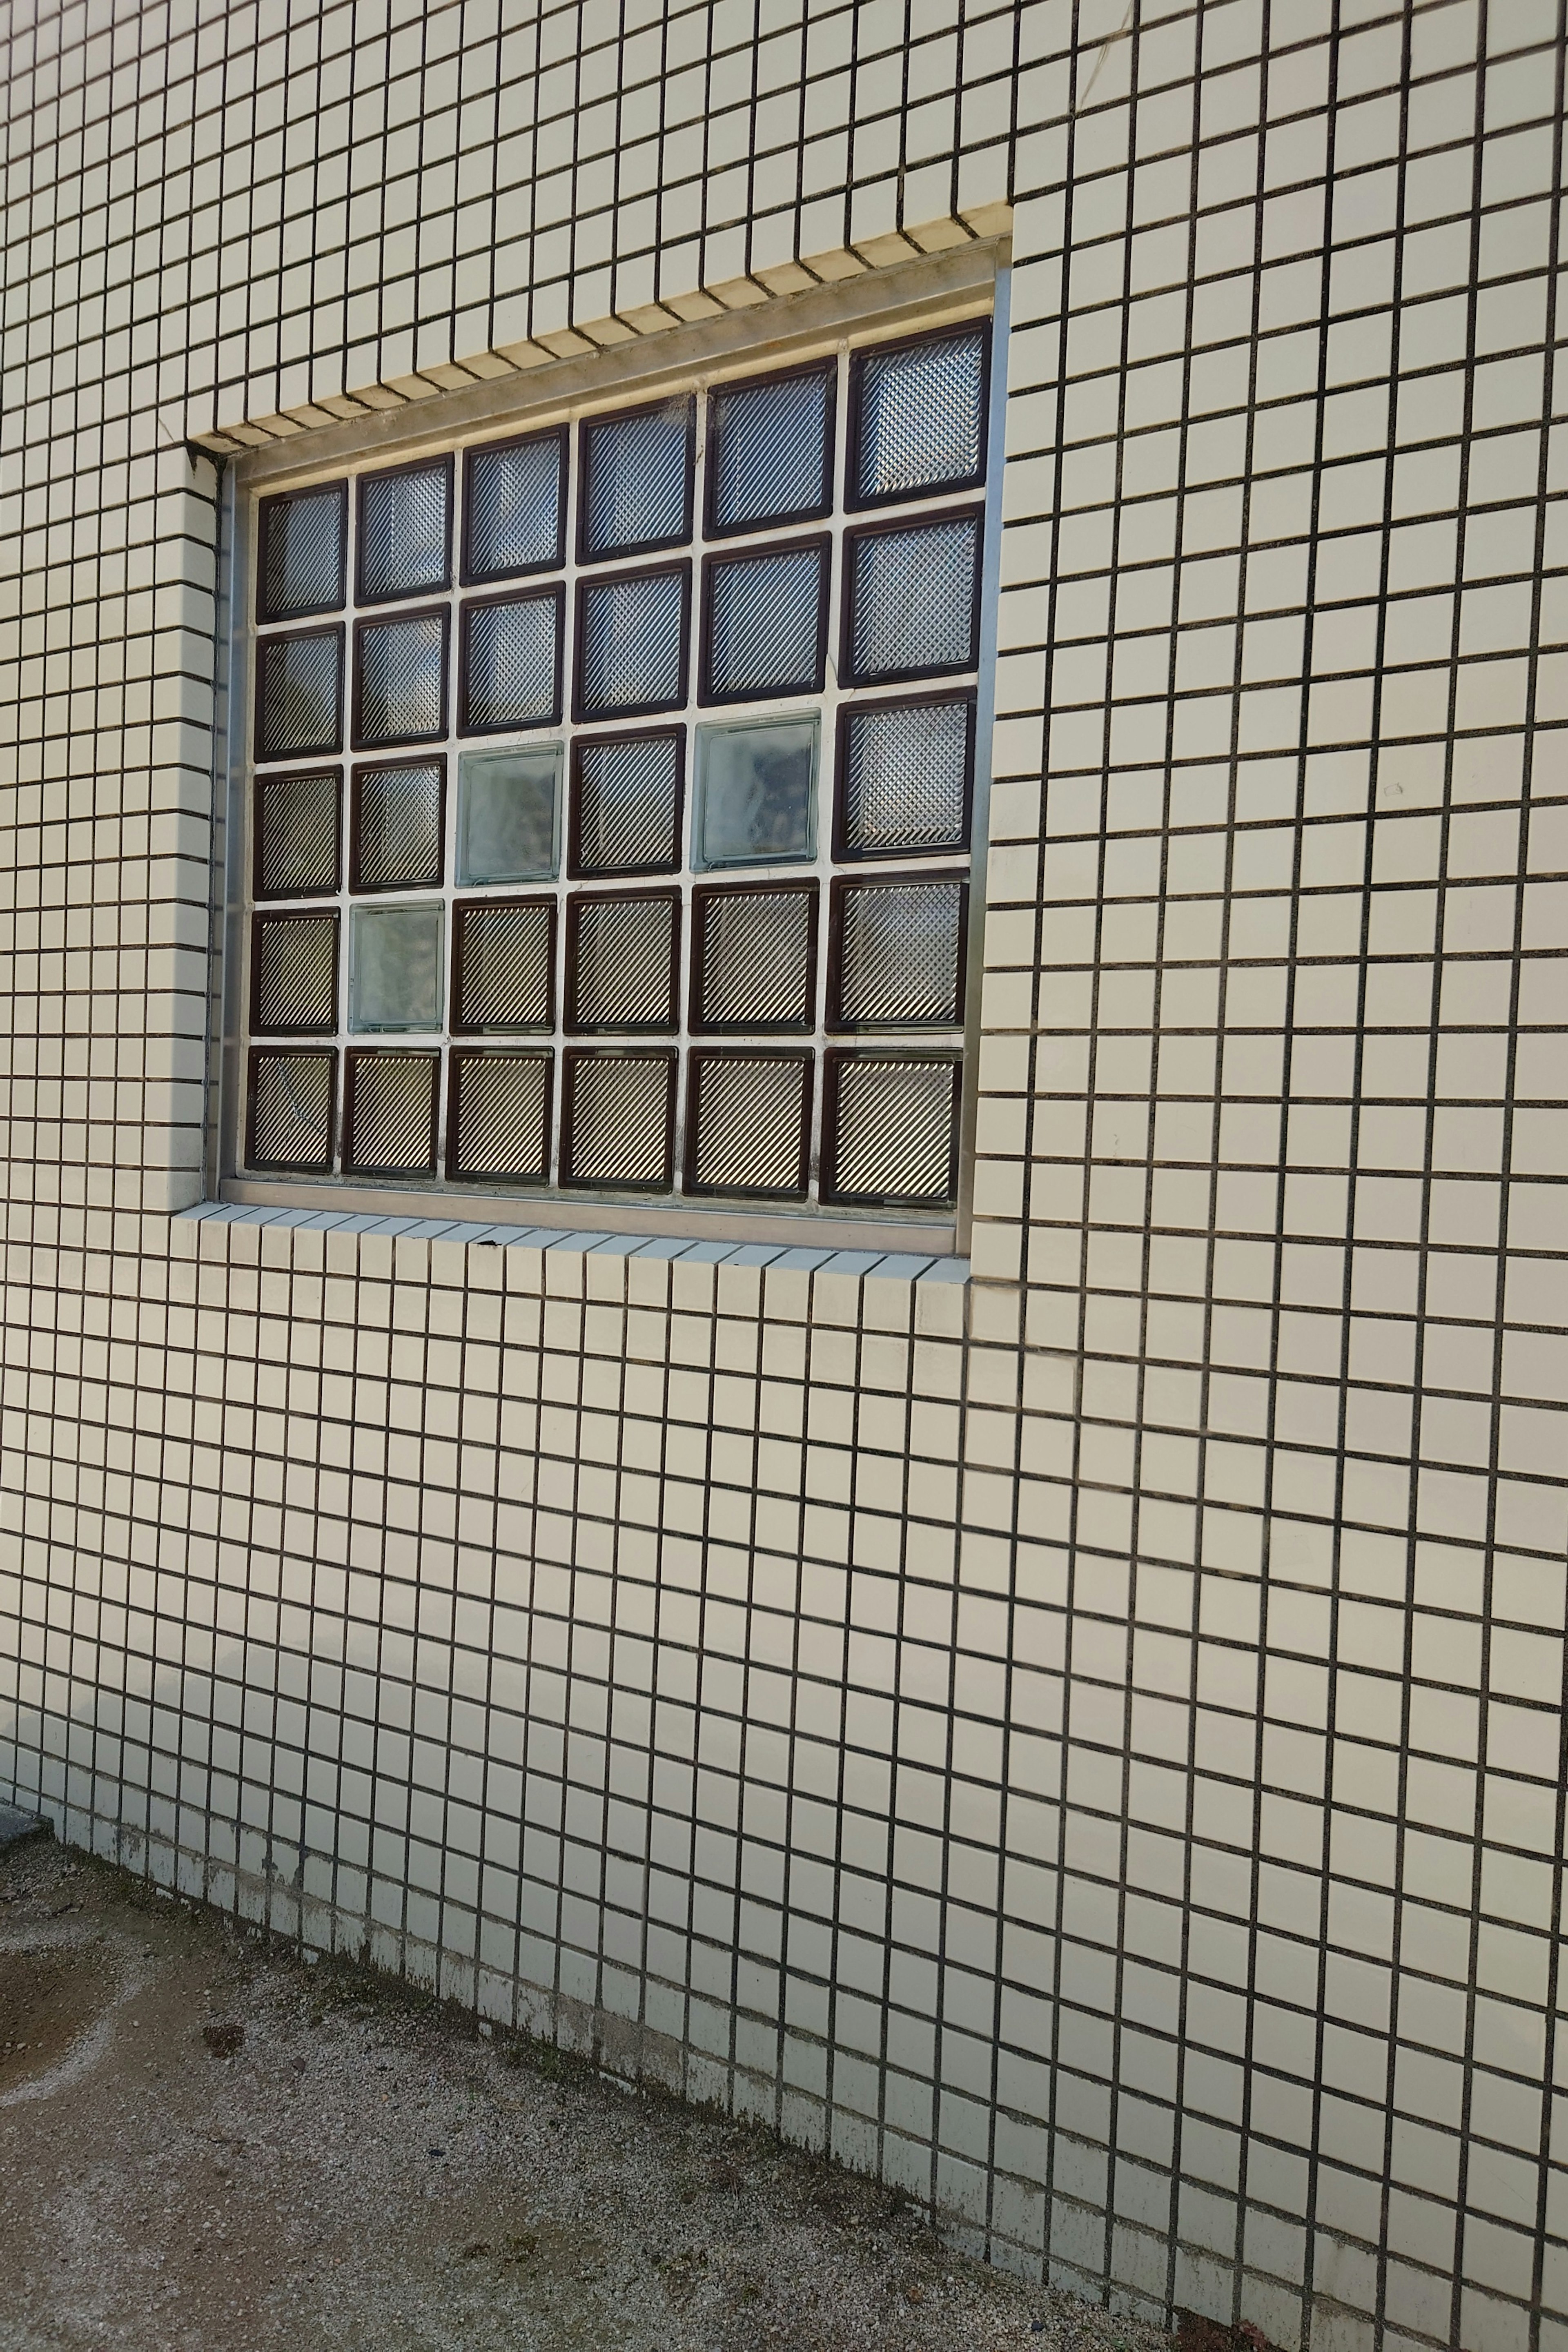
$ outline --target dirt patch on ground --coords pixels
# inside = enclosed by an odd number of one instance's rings
[[[951,2254],[901,2200],[742,2126],[622,2087],[534,2042],[484,2037],[475,2022],[366,1974],[303,1965],[290,1954],[89,1860],[38,1842],[0,1856],[0,2352],[1165,2352],[1168,2339],[1068,2298],[1047,2295]]]

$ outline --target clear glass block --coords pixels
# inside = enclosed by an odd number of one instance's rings
[[[360,602],[369,603],[442,590],[449,585],[451,459],[363,478],[360,486],[358,562]]]
[[[258,617],[265,622],[300,617],[312,613],[340,610],[344,603],[346,485],[341,482],[321,489],[282,495],[261,500]]]
[[[446,671],[447,613],[443,610],[383,622],[360,624],[356,632],[359,671],[356,694],[355,742],[360,749],[439,738],[446,730]]]
[[[984,472],[986,330],[983,328],[860,354],[856,359],[851,406],[856,430],[852,499],[858,504],[918,496],[977,481]]]
[[[521,572],[558,566],[563,559],[563,435],[554,429],[504,446],[477,449],[468,458],[465,572],[469,582],[497,580]]]
[[[810,542],[801,547],[711,562],[706,572],[708,612],[703,699],[755,699],[769,696],[821,690],[824,674],[827,550],[825,542]]]
[[[467,886],[552,878],[558,871],[563,746],[557,742],[520,749],[462,752],[458,762],[458,880]]]
[[[809,860],[815,856],[819,726],[816,716],[698,729],[694,863],[701,868]]]
[[[444,910],[439,902],[411,906],[354,907],[351,915],[350,1029],[355,1031],[429,1031],[442,1026]]]
[[[720,531],[763,528],[824,512],[830,501],[829,457],[836,371],[832,367],[776,381],[720,388],[711,396],[708,446],[713,528]]]
[[[684,395],[623,416],[584,424],[581,435],[582,551],[585,560],[628,554],[681,541],[689,536],[693,400]]]
[[[261,639],[257,646],[258,758],[263,761],[337,751],[342,744],[342,630],[335,628]]]
[[[262,1049],[251,1053],[249,1070],[249,1129],[247,1165],[316,1173],[330,1171],[332,1154],[336,1052],[331,1049],[279,1053]]]

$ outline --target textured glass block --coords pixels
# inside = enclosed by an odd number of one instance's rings
[[[443,1002],[443,909],[437,902],[414,906],[359,907],[353,909],[349,1025],[352,1030],[428,1030],[441,1026]]]
[[[563,751],[558,742],[520,750],[463,752],[459,764],[458,833],[458,877],[465,886],[552,878],[558,871],[560,790]]]
[[[960,849],[967,846],[973,715],[972,699],[864,706],[845,713],[840,806],[840,853],[847,856]]]
[[[552,1056],[549,1053],[454,1052],[450,1064],[449,1172],[454,1179],[484,1177],[538,1182],[548,1179]]]
[[[563,561],[563,436],[553,430],[500,447],[475,450],[468,459],[465,577],[471,582],[499,579],[523,572],[555,567]]]
[[[698,731],[698,800],[693,861],[704,867],[805,860],[815,856],[818,728],[816,717],[731,727],[701,727]]]
[[[258,898],[335,893],[340,880],[340,774],[334,770],[301,775],[260,776],[256,782],[255,889]]]
[[[444,735],[446,724],[446,614],[435,612],[386,622],[360,625],[356,634],[359,671],[356,694],[355,740],[359,748],[426,740]]]
[[[679,731],[578,742],[574,790],[573,872],[584,876],[665,871],[679,865],[684,738]]]
[[[554,590],[541,594],[463,608],[459,728],[465,732],[552,724],[560,712],[562,600]]]
[[[341,482],[329,488],[276,497],[261,500],[258,616],[264,623],[341,609],[344,602],[346,486]]]
[[[583,499],[582,550],[585,561],[676,543],[689,536],[693,402],[680,397],[619,417],[585,425],[582,431]]]
[[[849,610],[848,674],[856,683],[973,667],[977,661],[979,517],[964,517],[938,523],[856,535],[847,542]]]
[[[342,743],[342,634],[337,628],[261,639],[257,647],[258,757],[262,761],[336,751]]]
[[[583,589],[580,604],[579,715],[589,719],[630,715],[677,706],[685,699],[687,574],[682,571],[650,573],[591,584]]]
[[[937,880],[871,882],[837,885],[837,965],[830,1026],[911,1025],[952,1027],[961,1022],[963,992],[962,962],[966,887],[961,877]]]
[[[807,1185],[811,1064],[807,1055],[752,1056],[724,1053],[698,1053],[691,1055],[687,1185],[691,1192],[723,1192],[801,1196]]]
[[[351,885],[356,890],[439,885],[443,870],[444,766],[438,760],[355,771],[353,781]]]
[[[405,1175],[434,1174],[436,1167],[436,1138],[439,1058],[437,1054],[361,1050],[347,1056],[344,1163],[345,1172]]]
[[[825,512],[830,501],[830,441],[836,371],[830,368],[769,383],[725,387],[711,397],[708,444],[712,528],[718,531],[761,528]]]
[[[329,914],[257,916],[253,928],[252,1027],[261,1034],[330,1033],[337,1028],[337,916]]]
[[[577,896],[568,903],[567,1028],[574,1030],[673,1030],[678,1017],[679,898],[674,891],[629,895]]]
[[[828,1056],[824,1198],[832,1202],[863,1202],[911,1206],[943,1206],[952,1202],[956,1168],[960,1066],[955,1059],[904,1057],[855,1057],[834,1054]]]
[[[673,1107],[677,1061],[672,1051],[638,1054],[567,1054],[564,1078],[563,1182],[668,1190],[672,1181]]]
[[[986,329],[929,339],[897,349],[875,350],[857,356],[852,404],[855,429],[852,504],[913,496],[977,481],[984,471]]]
[[[440,590],[449,585],[451,461],[433,463],[363,478],[360,487],[358,563],[360,602],[371,603]]]
[[[553,1020],[554,900],[538,899],[459,902],[455,910],[455,1029],[468,1032],[547,1029]]]
[[[813,884],[776,889],[701,889],[693,896],[693,980],[691,1025],[699,1029],[810,1030],[814,1026],[817,892]]]
[[[332,1155],[336,1053],[331,1049],[286,1053],[254,1050],[249,1064],[249,1132],[246,1161],[252,1167],[323,1172],[330,1171]]]
[[[712,562],[707,571],[708,614],[703,699],[754,699],[776,694],[821,690],[824,671],[827,551],[826,541],[802,547]]]

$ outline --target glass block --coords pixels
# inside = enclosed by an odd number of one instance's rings
[[[984,328],[857,355],[851,397],[855,440],[851,503],[860,505],[959,487],[980,480],[984,471],[987,331]]]
[[[258,758],[262,761],[336,751],[342,745],[342,632],[336,628],[258,640],[257,671],[258,719],[257,735]]]
[[[352,801],[351,887],[360,891],[439,885],[443,875],[444,762],[437,760],[355,770]]]
[[[582,553],[585,561],[677,543],[689,537],[694,402],[684,396],[624,415],[584,425],[581,440],[583,474]]]
[[[337,1028],[337,951],[338,919],[335,913],[257,916],[253,925],[252,1030],[263,1034],[331,1033]]]
[[[355,743],[358,748],[428,740],[445,734],[447,614],[445,609],[386,622],[360,625],[356,632],[357,677],[355,709]]]
[[[956,1058],[902,1056],[859,1057],[834,1052],[826,1057],[824,1197],[828,1202],[935,1207],[951,1204],[956,1172],[960,1066]]]
[[[463,752],[458,765],[458,879],[466,886],[553,878],[559,865],[559,819],[563,749],[559,742],[516,750]]]
[[[808,1183],[809,1120],[812,1071],[808,1055],[751,1055],[728,1052],[709,1052],[691,1055],[686,1185],[693,1192],[717,1192],[802,1196]]]
[[[977,661],[979,517],[966,516],[936,523],[854,535],[847,543],[848,582],[847,675],[855,684],[973,667]]]
[[[537,1183],[548,1180],[552,1057],[548,1052],[456,1052],[451,1055],[448,1171],[453,1178],[490,1178]]]
[[[619,1186],[664,1191],[671,1185],[676,1056],[672,1051],[573,1054],[565,1055],[562,1181],[566,1184]]]
[[[469,582],[495,580],[525,572],[556,567],[563,562],[563,435],[552,431],[501,446],[475,450],[468,458],[464,577]]]
[[[357,907],[353,910],[349,1026],[353,1031],[436,1029],[441,1025],[443,1003],[443,909],[437,902],[414,906]]]
[[[330,1170],[332,1157],[336,1053],[332,1049],[280,1053],[256,1049],[249,1057],[247,1166],[320,1173]]]
[[[459,729],[465,733],[554,723],[560,708],[562,596],[557,589],[529,596],[463,607]]]
[[[674,890],[621,895],[578,895],[569,901],[567,944],[567,1028],[578,1031],[674,1029],[678,1017],[679,895]]]
[[[825,513],[831,502],[831,434],[836,370],[827,368],[763,383],[725,387],[711,394],[708,442],[711,530],[718,532],[761,528]]]
[[[700,888],[693,896],[693,972],[691,1024],[694,1029],[717,1030],[743,1029],[809,1031],[814,1025],[817,899],[815,883],[773,889]]]
[[[358,547],[359,600],[366,604],[446,589],[450,583],[450,540],[451,459],[437,461],[362,478],[360,486]]]
[[[261,898],[335,893],[340,883],[340,772],[330,770],[306,774],[261,776],[256,782],[255,896]]]
[[[581,876],[668,871],[680,863],[684,731],[679,729],[653,734],[617,737],[576,744],[574,794],[572,872]]]
[[[689,573],[684,566],[677,571],[662,571],[584,585],[580,592],[578,716],[589,719],[634,715],[679,706],[685,698],[687,610]]]
[[[827,542],[815,541],[805,545],[756,555],[711,560],[707,569],[707,629],[702,698],[707,701],[752,699],[773,695],[821,690],[826,650]]]
[[[698,803],[695,825],[694,863],[704,867],[806,860],[815,856],[818,721],[814,717],[742,725],[701,727],[698,731]]]
[[[455,910],[454,1028],[465,1032],[548,1029],[553,1022],[554,900],[549,899],[459,901]]]
[[[258,605],[259,620],[269,622],[342,609],[345,593],[345,532],[348,486],[341,482],[328,488],[273,497],[260,501],[260,545]]]
[[[967,698],[863,706],[845,712],[842,740],[839,817],[839,854],[850,857],[965,848],[968,841],[973,717],[973,700]]]
[[[836,885],[834,984],[829,1025],[835,1027],[908,1025],[953,1027],[963,1019],[963,952],[967,886],[960,877]]]
[[[396,1175],[435,1174],[439,1056],[435,1053],[360,1050],[347,1055],[344,1157],[344,1172]]]

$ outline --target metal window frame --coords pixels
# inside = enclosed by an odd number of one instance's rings
[[[374,609],[395,604],[413,603],[450,593],[453,583],[453,544],[455,504],[455,451],[437,457],[424,457],[358,475],[355,483],[354,607]],[[417,474],[439,472],[445,477],[445,522],[441,578],[373,593],[365,586],[364,572],[366,549],[365,508],[368,496],[379,485]]]

